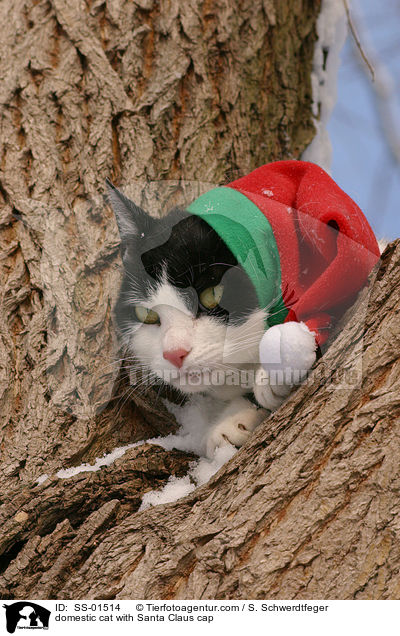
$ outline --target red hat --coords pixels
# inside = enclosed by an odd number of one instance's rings
[[[269,309],[268,326],[290,321],[305,322],[311,331],[316,332],[317,343],[321,344],[329,337],[329,329],[351,304],[359,291],[365,284],[371,270],[380,256],[378,244],[369,223],[358,206],[332,179],[323,169],[313,163],[291,160],[267,164],[223,187],[216,188],[202,195],[189,206],[189,211],[203,218],[217,231],[247,272],[256,289],[261,307]]]

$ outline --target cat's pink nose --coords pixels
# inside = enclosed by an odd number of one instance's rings
[[[171,362],[172,364],[178,368],[181,368],[184,360],[188,353],[190,352],[183,348],[177,349],[163,352],[163,358]]]

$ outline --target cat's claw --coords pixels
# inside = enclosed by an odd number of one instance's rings
[[[213,458],[215,453],[216,448],[228,444],[232,444],[233,446],[240,447],[246,442],[250,435],[266,416],[265,411],[256,407],[243,398],[236,399],[225,409],[216,423],[210,431],[207,441],[207,457]]]

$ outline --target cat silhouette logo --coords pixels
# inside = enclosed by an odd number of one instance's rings
[[[48,629],[49,621],[51,612],[45,608],[35,603],[28,601],[21,601],[7,605],[3,605],[6,611],[6,626],[8,633],[13,634],[16,629]]]

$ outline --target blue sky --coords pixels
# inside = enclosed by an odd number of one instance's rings
[[[394,161],[383,134],[372,82],[361,69],[356,57],[353,44],[349,36],[341,54],[341,64],[338,77],[338,100],[331,117],[328,127],[333,149],[332,176],[338,183],[358,204],[366,215],[378,238],[392,239],[400,236],[400,165]],[[396,128],[399,136],[400,118],[400,0],[385,0],[385,4],[371,0],[363,0],[358,4],[364,18],[368,36],[379,58],[383,62],[394,81],[394,95],[391,103],[396,112]]]

